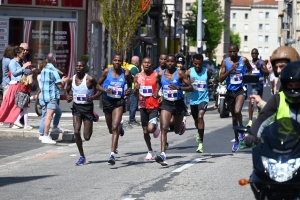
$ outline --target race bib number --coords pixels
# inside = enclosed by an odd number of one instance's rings
[[[163,90],[164,99],[171,101],[174,101],[178,99],[178,90]]]
[[[112,89],[112,93],[111,94],[107,93],[108,96],[114,98],[121,98],[123,93],[123,89],[121,87],[117,86],[108,86],[108,89],[112,88],[110,89]]]
[[[202,92],[204,92],[206,89],[206,85],[207,85],[206,81],[202,81],[196,80],[192,83],[192,85],[195,91],[196,90]]]
[[[260,73],[260,69],[259,71],[256,67],[252,67],[252,74],[259,74]]]
[[[77,103],[81,104],[86,103],[87,99],[87,98],[86,94],[73,94],[73,99],[75,103]]]
[[[139,92],[142,96],[147,97],[152,96],[153,92],[152,94],[152,86],[140,86]]]
[[[236,73],[238,74],[230,74],[230,83],[233,84],[241,84],[243,80],[243,77],[241,73]]]

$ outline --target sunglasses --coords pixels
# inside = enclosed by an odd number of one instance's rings
[[[29,49],[25,49],[23,50],[29,52]]]

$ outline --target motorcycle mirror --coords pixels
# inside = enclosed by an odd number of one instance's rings
[[[248,184],[248,180],[246,179],[240,179],[239,181],[239,185],[244,186]]]

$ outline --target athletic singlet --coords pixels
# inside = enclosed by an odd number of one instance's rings
[[[163,90],[163,98],[169,101],[174,101],[179,100],[183,98],[183,94],[182,90],[171,90],[169,87],[170,84],[181,87],[183,84],[179,81],[178,76],[178,70],[177,68],[173,75],[173,77],[171,80],[167,80],[165,77],[165,71],[167,70],[163,70],[162,76],[161,83]]]
[[[86,73],[80,85],[77,86],[75,82],[76,77],[76,73],[73,77],[72,84],[73,98],[73,102],[77,104],[89,104],[93,102],[88,102],[87,99],[88,96],[93,96],[94,92],[93,89],[89,89],[86,84],[86,79],[88,75]]]
[[[239,65],[235,70],[231,71],[231,73],[226,78],[227,89],[232,91],[236,91],[242,87],[244,86],[243,81],[243,75],[247,74],[246,73],[246,70],[245,65],[243,61],[241,56],[238,56],[239,64]],[[232,65],[229,60],[228,58],[225,59],[226,63],[226,72],[227,70],[228,72]]]
[[[161,70],[159,65],[155,70],[156,72],[160,72]]]
[[[257,70],[257,66],[252,62],[251,64],[252,68],[252,74],[260,77],[263,77],[264,75],[258,68]],[[259,59],[258,62],[259,65],[262,69],[262,60]],[[261,82],[259,83],[263,85],[264,84],[262,80]]]
[[[190,105],[197,105],[201,103],[202,102],[209,102],[208,89],[208,82],[207,69],[204,67],[202,67],[202,72],[198,73],[198,71],[197,73],[194,67],[193,67],[191,68],[190,69],[190,79],[194,79],[194,81],[192,84],[194,90],[195,91],[191,92],[190,101]]]
[[[125,71],[123,68],[121,74],[118,78],[114,78],[112,74],[112,67],[111,69],[110,67],[109,72],[103,84],[103,86],[106,90],[107,89],[111,88],[113,93],[109,94],[105,92],[103,94],[104,98],[113,99],[119,99],[123,97],[124,95],[124,85],[126,84],[125,75]]]
[[[153,71],[150,76],[144,76],[140,73],[137,74],[138,80],[139,86],[140,84],[139,95],[139,108],[154,109],[159,107],[158,99],[155,99],[152,95],[155,93],[156,89],[156,81],[155,76],[156,72]]]

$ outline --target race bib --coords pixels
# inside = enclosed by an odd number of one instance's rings
[[[119,86],[108,86],[108,89],[112,88],[110,89],[112,89],[112,93],[111,94],[107,93],[107,96],[114,98],[121,98],[123,93],[123,89]]]
[[[206,81],[195,80],[192,84],[192,85],[195,91],[196,90],[202,92],[204,92],[206,89],[206,85],[207,85]]]
[[[163,93],[164,99],[171,101],[174,101],[178,99],[178,90],[163,90]]]
[[[230,74],[230,83],[233,84],[241,84],[243,80],[243,75],[240,73],[236,73],[238,74]]]
[[[252,74],[259,74],[260,73],[260,69],[259,71],[256,67],[253,67],[252,70]]]
[[[147,97],[152,96],[153,92],[152,94],[152,86],[140,86],[139,92],[142,96]]]
[[[87,99],[87,98],[86,94],[75,94],[77,93],[73,94],[73,100],[75,103],[82,104],[86,103]]]

